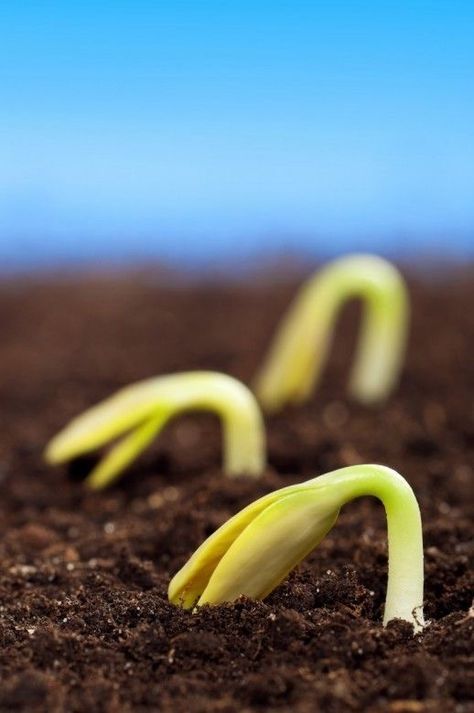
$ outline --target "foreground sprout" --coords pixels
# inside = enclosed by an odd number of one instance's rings
[[[348,502],[361,496],[375,496],[381,500],[386,511],[388,534],[388,580],[383,625],[396,618],[408,621],[419,631],[423,625],[423,548],[420,512],[413,491],[404,478],[395,471],[381,465],[359,465],[340,469],[305,482],[280,489],[257,500],[229,520],[204,542],[171,581],[168,592],[170,601],[185,608],[206,604],[216,604],[234,600],[242,595],[262,600],[287,576],[290,571],[316,547],[335,523],[341,507]]]
[[[96,489],[106,487],[149,445],[170,419],[180,412],[188,410],[208,410],[216,412],[222,418],[224,431],[224,472],[230,476],[245,474],[259,477],[265,466],[264,425],[257,402],[247,387],[232,377],[216,372],[188,372],[153,378],[136,383],[120,390],[116,394],[88,410],[73,420],[49,442],[45,452],[46,460],[52,464],[58,464],[99,447],[122,435],[120,439],[87,478],[87,484]]]
[[[404,355],[409,308],[406,287],[400,274],[393,265],[380,257],[369,255],[354,255],[335,260],[304,284],[283,320],[257,379],[255,390],[260,401],[267,411],[278,410],[288,402],[302,402],[308,397],[318,380],[328,355],[336,318],[341,307],[349,298],[358,297],[365,301],[365,311],[356,355],[350,379],[349,393],[357,400],[366,403],[373,403],[384,399],[392,389],[398,377]]]

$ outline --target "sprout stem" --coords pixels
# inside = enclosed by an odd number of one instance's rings
[[[404,354],[409,310],[407,291],[403,279],[395,267],[382,258],[371,255],[352,255],[335,260],[305,283],[284,317],[256,380],[255,390],[266,411],[276,411],[289,402],[303,402],[317,384],[328,356],[336,319],[342,305],[350,298],[359,297],[366,303],[356,355],[351,373],[349,390],[353,398],[364,403],[375,403],[387,397],[397,380]]]
[[[46,460],[52,464],[60,463],[102,446],[113,439],[122,438],[88,477],[87,482],[92,488],[103,488],[110,484],[139,453],[144,450],[170,419],[186,410],[209,410],[217,413],[222,418],[224,433],[224,472],[230,476],[243,475],[259,476],[265,468],[265,440],[263,420],[256,400],[247,387],[232,377],[216,372],[189,372],[153,378],[129,386],[77,417],[49,442],[45,452]]]
[[[383,621],[385,626],[391,619],[399,618],[413,623],[416,631],[423,626],[423,542],[421,518],[418,504],[412,489],[406,480],[396,471],[386,467],[377,465],[359,465],[342,469],[326,476],[336,480],[333,487],[340,487],[341,506],[356,498],[363,496],[374,496],[382,502],[386,513],[388,536],[388,575],[385,608]]]
[[[260,599],[266,597],[308,553],[317,546],[336,521],[340,508],[353,499],[367,495],[376,497],[382,501],[386,512],[388,532],[388,581],[383,625],[398,617],[413,624],[416,632],[423,627],[423,548],[420,512],[413,491],[404,478],[395,471],[381,465],[358,465],[337,470],[304,483],[281,489],[259,499],[232,518],[205,541],[169,584],[169,597],[172,602],[185,607],[231,601],[242,595]]]

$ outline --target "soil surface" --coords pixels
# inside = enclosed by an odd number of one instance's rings
[[[81,481],[98,457],[85,457],[64,468],[47,467],[41,453],[48,439],[73,416],[128,382],[157,374],[197,368],[218,369],[250,382],[276,325],[298,282],[297,278],[205,283],[175,280],[161,273],[5,280],[0,286],[0,529],[0,711],[161,711],[220,712],[246,711],[439,713],[474,711],[472,576],[470,572],[474,426],[474,269],[467,268],[439,276],[409,277],[414,312],[407,361],[400,387],[383,407],[368,409],[347,401],[345,386],[359,318],[356,304],[343,310],[330,362],[319,389],[309,403],[267,419],[269,467],[260,481],[225,478],[221,472],[221,432],[216,418],[200,414],[177,418],[116,486],[103,493],[89,493]],[[415,489],[422,511],[425,541],[426,615],[431,624],[415,638],[409,625],[399,622],[381,627],[386,581],[386,524],[382,505],[368,498],[347,505],[329,536],[264,603],[247,600],[190,613],[167,602],[167,583],[201,542],[233,513],[267,491],[346,465],[366,462],[385,463],[401,472]]]

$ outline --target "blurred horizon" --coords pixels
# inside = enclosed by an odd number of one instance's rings
[[[370,250],[389,255],[448,254],[458,259],[474,255],[474,6],[469,0],[398,3],[354,2],[257,2],[125,1],[77,4],[27,1],[0,6],[0,102],[0,217],[1,269],[106,261],[159,261],[192,264],[249,259],[253,255],[289,252],[325,257],[349,250]]]

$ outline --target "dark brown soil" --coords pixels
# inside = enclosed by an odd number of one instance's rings
[[[90,457],[58,470],[45,466],[40,455],[45,442],[70,417],[130,381],[166,372],[196,368],[219,369],[249,381],[296,282],[253,281],[248,284],[172,284],[158,275],[4,282],[0,289],[0,470],[2,493],[0,508],[0,711],[220,711],[322,711],[459,712],[474,711],[472,649],[474,623],[469,559],[472,531],[469,510],[473,474],[474,314],[474,270],[465,269],[440,278],[411,279],[414,315],[408,361],[401,386],[384,407],[370,410],[347,402],[344,389],[358,315],[355,306],[344,311],[331,364],[311,403],[268,420],[269,468],[260,482],[227,479],[220,473],[220,429],[213,417],[198,415],[177,419],[117,486],[100,495],[87,492],[81,481],[95,459]],[[422,508],[426,556],[426,616],[432,623],[415,639],[408,625],[396,621],[385,629],[380,626],[386,581],[386,531],[382,506],[368,498],[348,505],[324,543],[264,602],[245,601],[188,613],[167,603],[167,582],[202,540],[239,508],[267,491],[341,466],[376,461],[397,469],[412,483]]]

